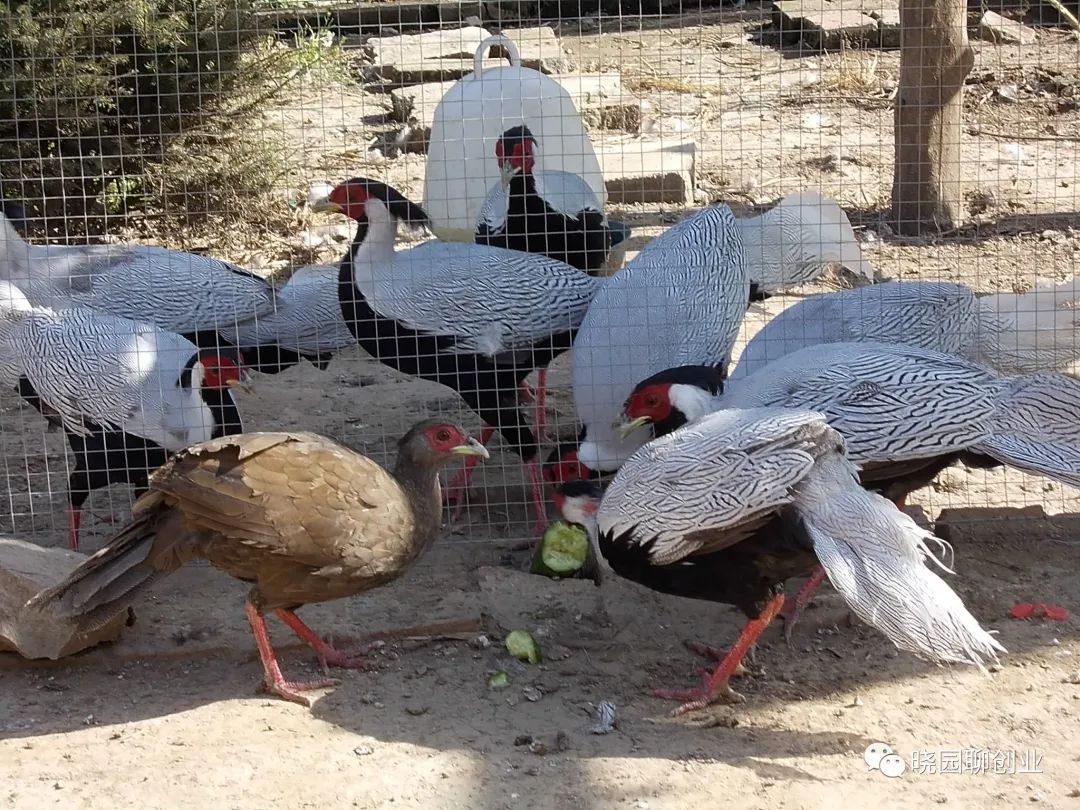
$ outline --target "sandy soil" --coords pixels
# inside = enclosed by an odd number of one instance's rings
[[[373,657],[378,673],[349,672],[309,710],[254,694],[260,669],[240,607],[245,587],[208,568],[190,567],[157,587],[119,643],[53,666],[0,656],[0,803],[11,808],[241,807],[676,808],[725,804],[741,807],[929,806],[1080,807],[1080,627],[1079,496],[1051,483],[1014,473],[953,470],[913,500],[919,516],[947,520],[957,555],[955,587],[981,622],[998,632],[1009,653],[993,673],[930,667],[897,652],[867,626],[849,626],[837,595],[825,587],[789,646],[771,629],[740,687],[748,702],[670,721],[667,704],[647,695],[652,685],[691,685],[700,661],[682,646],[685,639],[725,643],[736,636],[741,618],[733,610],[654,594],[624,582],[554,582],[525,575],[526,557],[507,550],[527,527],[520,470],[513,456],[498,451],[480,473],[474,505],[404,581],[369,595],[303,611],[317,630],[348,636],[436,621],[462,621],[477,628],[445,636],[390,640]],[[991,198],[975,225],[953,239],[897,240],[879,221],[890,186],[892,108],[887,100],[898,57],[889,51],[822,58],[745,41],[764,13],[754,5],[692,24],[601,37],[561,33],[581,68],[617,67],[637,80],[659,126],[694,133],[700,145],[700,199],[762,204],[798,188],[820,186],[852,210],[870,257],[884,276],[961,279],[983,290],[1025,288],[1039,275],[1060,278],[1076,271],[1074,141],[1025,141],[1007,132],[1080,137],[1080,119],[1061,88],[1080,85],[1075,42],[1049,30],[1025,49],[976,43],[978,62],[968,99],[968,122],[982,131],[965,143],[973,200]],[[349,350],[322,373],[306,366],[258,382],[258,392],[240,403],[250,427],[316,429],[383,460],[406,427],[421,415],[444,412],[478,426],[448,389],[404,379]],[[325,90],[282,114],[306,160],[306,182],[374,171],[419,198],[424,158],[373,159],[362,148],[369,136],[388,129],[385,95],[356,87]],[[1,530],[48,545],[64,540],[64,441],[12,395],[0,394],[0,441],[11,516]],[[1003,750],[1040,758],[1039,773],[912,773],[912,751]],[[553,366],[550,421],[566,437],[575,433],[566,357]],[[514,662],[501,647],[501,636],[515,627],[533,630],[546,653],[540,667]],[[874,741],[889,744],[904,756],[910,771],[893,780],[865,766],[862,753]],[[1016,622],[1007,616],[1016,601],[1047,601],[1073,610],[1066,622]],[[619,213],[639,229],[634,250],[680,212],[632,206]],[[593,706],[603,699],[617,705],[619,724],[610,735],[591,734]],[[286,667],[296,678],[316,673],[309,655],[294,644],[284,646]],[[92,497],[94,512],[127,509],[127,492],[118,489]],[[787,301],[771,302],[747,318],[748,335]],[[84,536],[87,550],[99,547],[110,527],[92,522]],[[510,674],[507,690],[488,690],[487,676],[498,669]],[[1020,104],[994,95],[1001,84],[1017,84]]]

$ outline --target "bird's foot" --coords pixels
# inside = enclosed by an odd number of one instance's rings
[[[278,616],[299,638],[310,646],[315,653],[324,674],[328,672],[330,666],[368,671],[376,670],[377,666],[363,659],[362,656],[378,645],[374,643],[363,645],[350,653],[346,653],[337,649],[319,636],[309,627],[291,610],[280,609],[276,611]]]
[[[319,647],[312,645],[324,674],[328,673],[331,666],[340,668],[355,669],[363,671],[377,671],[379,666],[368,661],[363,657],[373,649],[381,645],[375,643],[361,645],[347,652],[343,651],[320,639]]]
[[[710,658],[719,663],[722,663],[730,653],[730,648],[715,647],[699,642],[687,641],[686,645],[689,650],[703,657]],[[740,661],[733,672],[733,676],[742,676],[748,674],[746,669]],[[703,668],[699,670],[699,674],[705,675],[709,673],[709,670]]]
[[[264,679],[260,684],[260,691],[271,693],[285,700],[310,708],[312,704],[312,699],[300,693],[310,691],[335,686],[341,684],[337,679],[329,678],[310,681],[289,681],[281,677],[279,672],[279,677],[272,680]]]
[[[671,712],[671,716],[678,716],[691,711],[702,709],[714,703],[719,702],[730,704],[737,704],[745,701],[745,697],[731,688],[728,677],[714,683],[712,678],[712,674],[708,672],[703,679],[703,685],[697,688],[680,690],[657,689],[652,692],[654,696],[664,699],[685,701]]]

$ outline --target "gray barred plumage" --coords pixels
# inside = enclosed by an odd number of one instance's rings
[[[0,276],[21,286],[33,303],[52,308],[83,307],[125,318],[152,323],[165,330],[181,333],[234,328],[237,324],[275,311],[275,294],[272,286],[264,279],[236,265],[205,256],[142,245],[99,245],[77,246],[27,245],[0,213]]]
[[[1065,370],[1080,357],[1080,278],[1054,285],[1044,285],[1023,294],[1003,294],[978,297],[965,285],[943,282],[915,281],[891,282],[821,295],[799,301],[770,320],[748,344],[730,377],[745,377],[795,350],[823,343],[868,341],[915,346],[964,357],[1007,373]]]
[[[593,470],[613,470],[646,440],[647,433],[640,430],[620,440],[610,427],[636,383],[664,369],[685,365],[727,366],[746,308],[752,280],[769,290],[814,278],[829,262],[839,262],[868,277],[872,275],[845,214],[836,204],[811,191],[788,196],[763,215],[738,221],[726,204],[709,207],[681,221],[648,244],[596,297],[574,344],[574,396],[578,415],[586,427],[586,439],[578,450],[578,458]]]
[[[685,415],[694,419],[711,409],[759,407],[803,408],[821,412],[845,438],[850,458],[857,464],[915,459],[965,450],[981,453],[1005,464],[1073,486],[1080,485],[1080,381],[1069,375],[1048,374],[1008,378],[967,360],[926,349],[870,343],[835,343],[798,350],[743,379],[729,380],[725,393]]]
[[[749,295],[750,283],[738,225],[730,207],[718,204],[686,218],[653,240],[597,293],[575,339],[573,349],[573,384],[576,411],[588,431],[578,457],[593,469],[614,469],[646,440],[643,430],[620,441],[611,426],[635,383],[665,368],[682,365],[714,365],[725,362],[737,335]]]
[[[275,310],[238,325],[235,331],[226,331],[226,337],[240,346],[273,344],[304,355],[314,355],[334,352],[355,344],[355,338],[344,321],[338,296],[338,266],[306,266],[297,269],[278,292]]]
[[[372,197],[365,204],[370,229],[364,242],[356,251],[353,261],[356,285],[372,308],[414,330],[454,338],[454,344],[445,350],[465,354],[478,354],[493,358],[530,351],[533,345],[553,335],[578,328],[593,297],[604,283],[570,266],[542,256],[475,244],[431,240],[395,253],[396,223],[382,201]]]
[[[656,539],[651,556],[652,565],[668,564],[729,546],[760,528],[766,518],[794,508],[808,530],[816,554],[832,582],[853,611],[901,648],[933,661],[981,664],[1005,651],[973,618],[950,587],[924,563],[928,561],[947,571],[933,556],[929,545],[941,543],[885,499],[860,487],[855,466],[845,456],[843,439],[822,414],[787,409],[761,408],[719,411],[643,447],[624,464],[605,493],[598,512],[599,532],[640,544]]]
[[[211,437],[215,426],[213,414],[200,396],[201,368],[197,361],[192,369],[190,387],[182,387],[178,381],[198,349],[186,339],[155,326],[85,309],[49,310],[41,307],[5,313],[0,331],[0,351],[16,381],[21,375],[27,378],[43,402],[57,412],[66,430],[79,435],[88,435],[87,421],[153,441],[171,452]]]

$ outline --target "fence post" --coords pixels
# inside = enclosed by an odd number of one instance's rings
[[[964,81],[974,64],[974,54],[967,37],[967,3],[963,0],[900,0],[901,50],[899,88],[895,109],[895,159],[892,198],[892,220],[899,232],[918,234],[928,227],[946,230],[958,227],[963,217],[961,148]]]

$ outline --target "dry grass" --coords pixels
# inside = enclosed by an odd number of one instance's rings
[[[889,76],[888,72],[879,67],[879,53],[868,54],[843,45],[838,54],[827,54],[823,56],[821,66],[821,88],[846,97],[879,97],[886,94],[884,86]]]
[[[629,89],[636,92],[649,91],[663,91],[687,94],[698,94],[715,92],[715,88],[709,88],[700,83],[674,77],[642,75],[630,75],[622,74],[621,79],[624,85]]]

